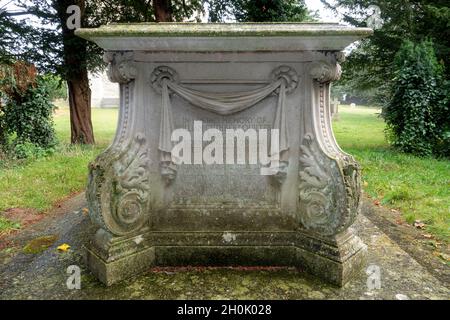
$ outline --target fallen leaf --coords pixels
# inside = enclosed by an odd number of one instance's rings
[[[82,208],[82,213],[85,215],[89,214],[89,209],[87,208]]]
[[[70,248],[70,245],[69,245],[65,243],[57,247],[58,250],[63,252],[67,252]]]
[[[379,200],[375,200],[373,203],[377,206],[380,206],[380,201]]]
[[[367,188],[369,184],[368,183],[367,181],[364,181],[363,185],[366,189]]]
[[[450,255],[448,255],[444,253],[440,253],[439,256],[441,258],[446,261],[450,261]]]
[[[430,234],[422,234],[423,237],[427,239],[431,239],[433,236]]]
[[[423,221],[417,220],[414,223],[414,227],[418,228],[419,229],[424,229],[425,227],[425,223],[421,222]]]

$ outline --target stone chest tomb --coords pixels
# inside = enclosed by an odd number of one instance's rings
[[[78,29],[76,35],[95,42],[104,49],[110,80],[120,84],[120,114],[116,136],[111,146],[91,164],[87,194],[91,219],[98,228],[86,250],[86,261],[93,273],[107,285],[137,274],[153,266],[200,265],[274,265],[299,266],[335,284],[342,285],[358,272],[364,262],[365,246],[350,228],[358,213],[360,202],[360,168],[353,158],[338,147],[332,132],[330,114],[330,83],[340,78],[340,63],[344,57],[342,50],[353,42],[371,34],[371,29],[346,27],[336,24],[170,24],[114,24],[95,29]]]

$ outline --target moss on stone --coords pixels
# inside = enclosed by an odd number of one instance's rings
[[[333,23],[143,23],[135,24],[129,23],[127,24],[112,24],[93,29],[80,29],[76,31],[76,35],[84,38],[99,37],[121,37],[125,36],[134,37],[227,37],[231,36],[236,37],[256,36],[260,37],[269,36],[347,36],[359,36],[363,37],[371,35],[374,32],[369,28],[355,28]]]
[[[58,238],[58,236],[54,235],[48,235],[50,236],[45,236],[37,238],[34,239],[28,242],[23,249],[23,252],[29,254],[37,254],[42,252],[48,249]]]

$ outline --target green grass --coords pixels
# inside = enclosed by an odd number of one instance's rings
[[[15,222],[10,221],[2,217],[0,217],[0,234],[4,231],[19,229],[20,228],[20,224]]]
[[[427,158],[421,158],[397,152],[391,149],[385,140],[383,132],[385,126],[383,120],[378,117],[379,110],[371,108],[360,108],[352,109],[346,106],[340,106],[339,121],[333,122],[333,128],[339,144],[345,151],[355,156],[362,166],[365,192],[375,199],[380,200],[381,204],[401,211],[406,220],[410,223],[420,220],[426,223],[428,232],[432,233],[440,239],[446,241],[450,240],[450,161]]]
[[[428,232],[445,241],[449,240],[450,212],[450,161],[416,157],[396,152],[389,147],[384,138],[384,122],[376,116],[379,110],[371,108],[359,108],[351,109],[346,106],[340,106],[340,120],[333,123],[335,133],[340,146],[347,152],[354,155],[363,167],[364,190],[372,197],[380,200],[383,205],[400,210],[408,222],[412,223],[416,220],[421,220],[426,223]],[[112,141],[117,121],[117,111],[109,109],[93,109],[93,122],[97,145],[92,147],[69,146],[70,128],[68,109],[61,108],[55,116],[55,124],[58,138],[62,142],[56,153],[48,157],[0,170],[0,212],[11,207],[33,208],[44,212],[69,195],[83,190],[86,185],[88,163]],[[0,231],[18,227],[5,219],[0,218]]]
[[[70,146],[70,126],[68,109],[59,109],[54,118],[57,135],[60,145],[55,153],[50,156],[30,161],[23,164],[13,165],[0,169],[0,212],[6,209],[14,207],[27,208],[33,208],[44,213],[58,202],[74,193],[82,191],[86,187],[87,177],[87,165],[98,154],[110,144],[116,129],[117,117],[117,110],[93,109],[93,124],[97,145],[93,147],[87,146]],[[3,218],[0,222],[0,233],[12,228],[12,223]]]

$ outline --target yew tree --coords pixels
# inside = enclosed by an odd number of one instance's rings
[[[71,143],[94,144],[94,135],[91,119],[90,91],[88,77],[88,71],[101,71],[105,66],[101,58],[102,50],[94,44],[75,36],[74,29],[68,28],[67,21],[73,12],[67,13],[67,8],[72,5],[77,5],[81,12],[81,27],[94,27],[113,22],[146,22],[199,21],[198,13],[204,13],[204,3],[208,4],[211,21],[221,21],[230,15],[238,21],[294,21],[309,20],[310,16],[303,0],[189,0],[72,0],[17,0],[13,2],[19,9],[12,12],[4,11],[0,13],[0,34],[4,30],[3,38],[0,37],[0,57],[12,55],[13,59],[27,61],[36,65],[40,72],[50,72],[58,75],[67,82],[71,121]]]
[[[102,50],[94,44],[75,36],[74,29],[69,27],[67,23],[68,19],[72,17],[73,12],[67,10],[68,6],[75,5],[80,8],[80,17],[81,27],[98,27],[103,24],[114,22],[146,22],[171,21],[175,18],[179,20],[190,15],[201,7],[202,1],[192,1],[186,6],[185,1],[157,0],[120,0],[116,1],[74,0],[18,0],[14,3],[18,9],[13,11],[3,10],[0,14],[0,20],[4,37],[0,42],[1,52],[0,57],[15,60],[27,61],[35,64],[41,72],[49,72],[59,75],[67,82],[70,112],[71,132],[71,143],[90,144],[95,143],[91,117],[91,92],[89,86],[88,73],[102,70],[105,66],[101,58]]]

